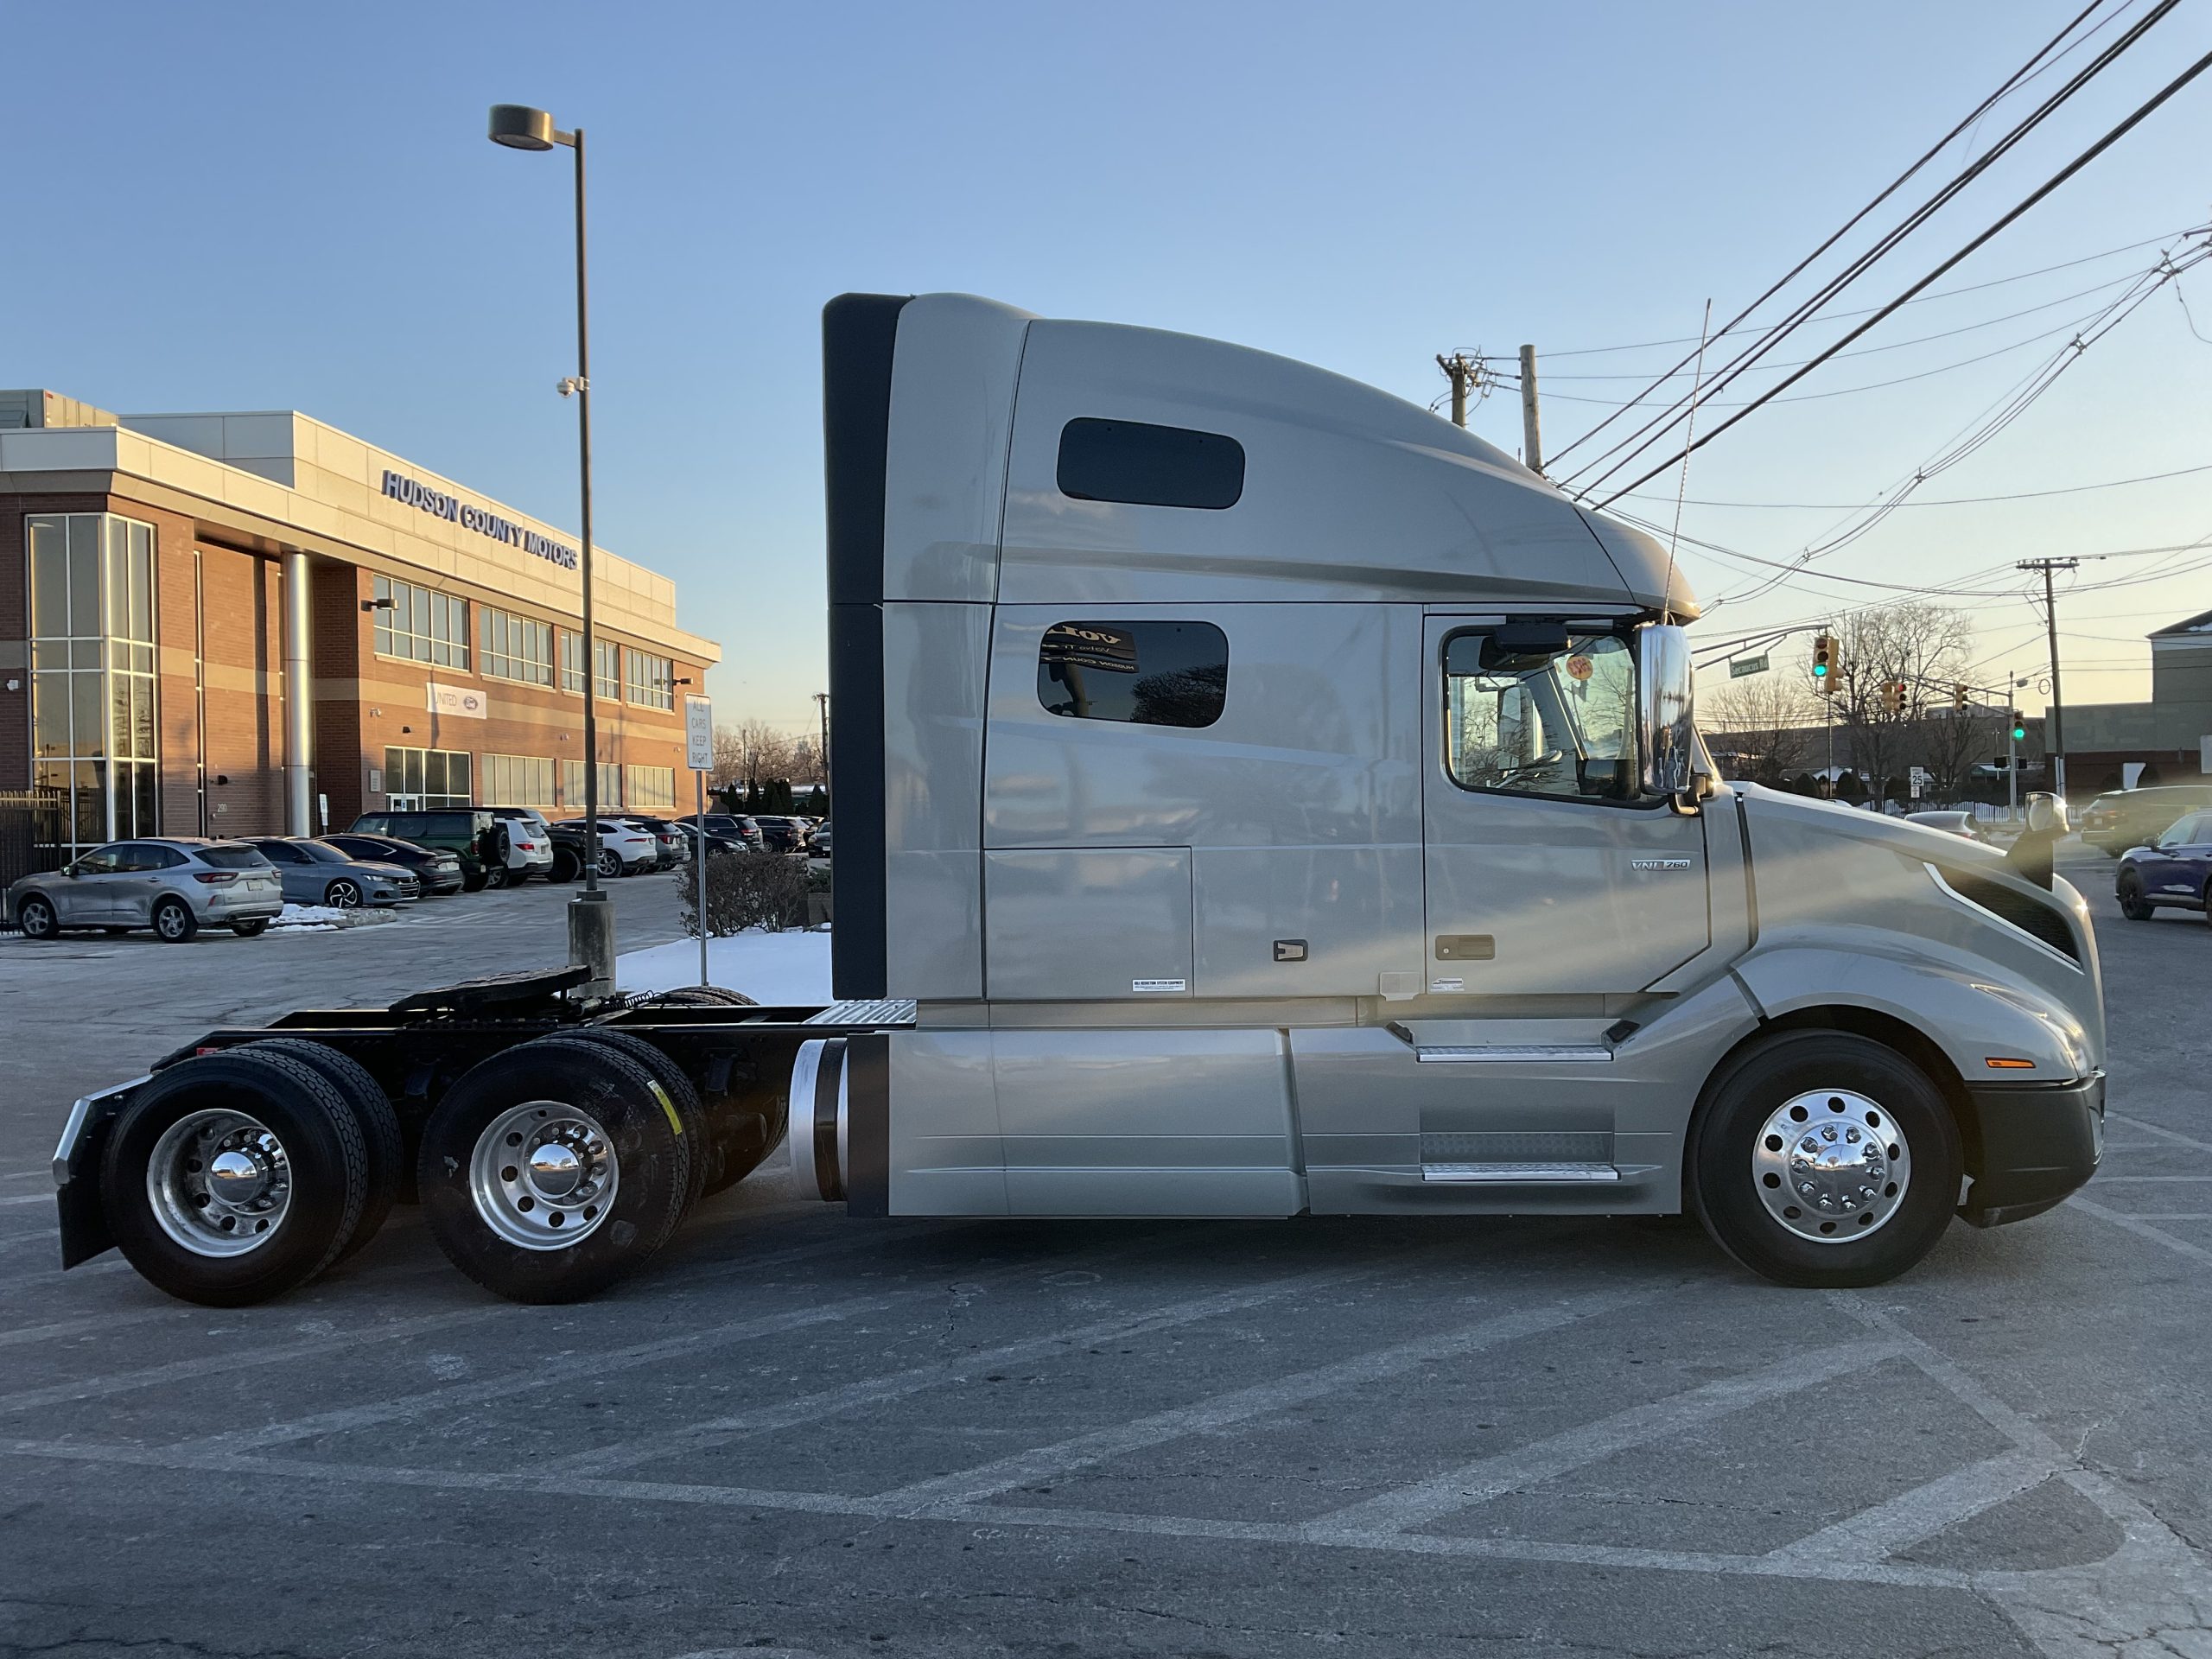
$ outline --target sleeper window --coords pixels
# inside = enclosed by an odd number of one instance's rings
[[[1454,781],[1469,789],[1585,798],[1625,800],[1636,792],[1635,666],[1629,643],[1617,635],[1571,633],[1561,628],[1554,643],[1503,647],[1504,635],[1472,632],[1452,635],[1445,644],[1446,763]]]
[[[1225,635],[1217,626],[1201,621],[1071,621],[1058,622],[1046,631],[1039,650],[1038,696],[1046,710],[1060,716],[1165,726],[1205,728],[1220,719],[1225,698],[1230,659]]]
[[[1071,421],[1063,429],[1055,474],[1059,492],[1071,499],[1205,510],[1224,510],[1239,500],[1244,483],[1245,455],[1242,444],[1224,435],[1138,422],[1081,418]]]

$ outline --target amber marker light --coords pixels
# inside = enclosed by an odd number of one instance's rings
[[[1987,1057],[1985,1061],[1986,1066],[1991,1069],[2034,1069],[2035,1062],[2026,1058],[2002,1057]]]

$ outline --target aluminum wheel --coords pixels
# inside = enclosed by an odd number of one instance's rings
[[[257,1119],[237,1111],[212,1108],[188,1114],[165,1131],[156,1144],[147,1167],[147,1190],[153,1214],[163,1231],[180,1246],[203,1257],[232,1257],[251,1252],[276,1234],[288,1213],[294,1187],[287,1151],[276,1135]]]
[[[1775,1220],[1794,1235],[1815,1243],[1847,1243],[1878,1231],[1896,1214],[1909,1185],[1911,1158],[1902,1128],[1887,1111],[1861,1093],[1840,1090],[1804,1092],[1786,1102],[1769,1116],[1752,1148],[1751,1173],[1761,1200]]]
[[[499,1237],[524,1249],[556,1250],[572,1246],[600,1227],[607,1215],[619,1188],[619,1160],[605,1128],[590,1115],[564,1102],[541,1100],[524,1103],[497,1116],[480,1135],[471,1159],[471,1195],[480,1219]]]

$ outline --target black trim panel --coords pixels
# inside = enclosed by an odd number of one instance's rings
[[[2090,1179],[2100,1162],[2103,1144],[2106,1081],[2101,1073],[2082,1081],[2055,1084],[1967,1084],[1967,1091],[1979,1130],[1980,1160],[1961,1213],[1974,1225],[1987,1227],[2022,1219],[2050,1208]]]
[[[847,852],[840,861],[838,924],[832,948],[833,994],[842,1001],[888,996],[886,918],[885,747],[881,613],[884,583],[885,497],[890,397],[898,321],[907,297],[850,293],[830,301],[823,311],[824,461],[830,639],[832,815]]]
[[[888,1035],[874,1033],[850,1037],[846,1042],[847,1163],[843,1183],[848,1215],[860,1217],[887,1216],[890,1165],[888,1124]]]

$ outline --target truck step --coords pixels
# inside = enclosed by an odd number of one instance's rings
[[[917,1003],[910,999],[873,999],[836,1002],[806,1019],[804,1024],[849,1026],[911,1025],[915,1021]]]
[[[1609,1163],[1567,1162],[1424,1162],[1421,1171],[1424,1182],[1474,1183],[1533,1185],[1614,1183],[1623,1179],[1618,1166]]]
[[[1487,1064],[1571,1063],[1611,1064],[1615,1051],[1606,1045],[1522,1044],[1515,1045],[1445,1045],[1416,1046],[1416,1059],[1422,1064]]]

